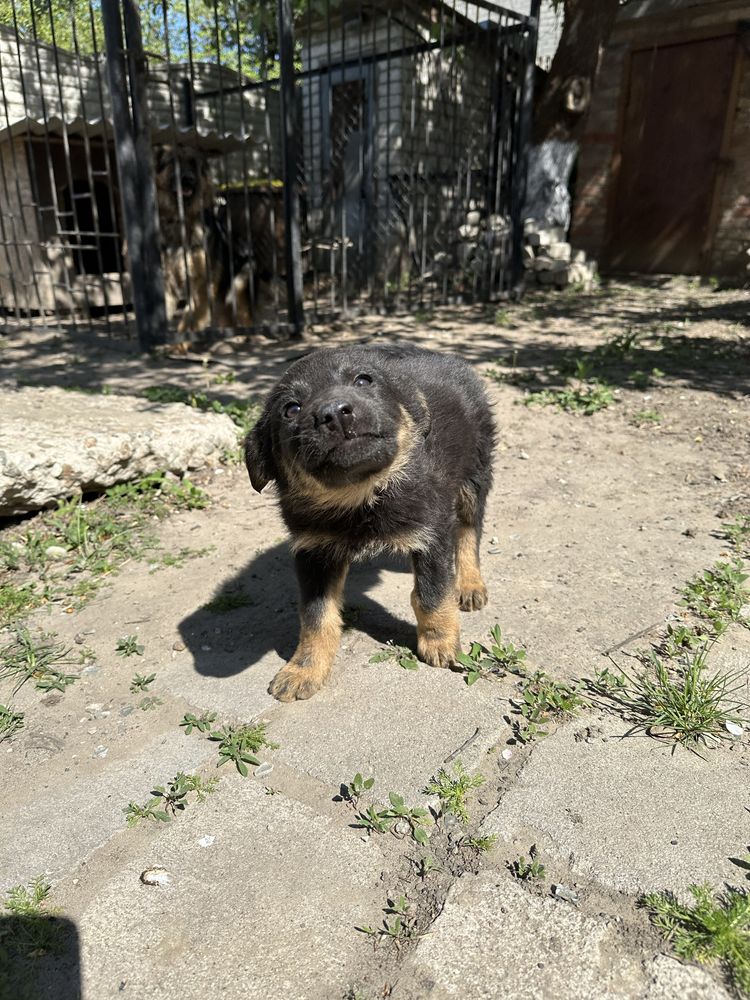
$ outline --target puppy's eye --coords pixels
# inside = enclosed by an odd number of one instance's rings
[[[360,374],[355,378],[354,382],[354,386],[359,387],[365,387],[372,384],[372,379],[369,375],[365,374]]]
[[[290,418],[296,416],[300,412],[301,408],[299,404],[295,402],[293,402],[286,405],[284,412],[285,417]]]

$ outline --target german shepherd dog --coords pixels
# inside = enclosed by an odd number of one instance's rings
[[[342,632],[341,609],[345,581],[349,563],[388,550],[410,555],[415,579],[411,600],[417,623],[417,651],[421,660],[436,667],[453,667],[459,646],[459,611],[482,609],[488,598],[479,565],[479,543],[487,494],[491,485],[494,427],[489,404],[479,379],[462,359],[409,346],[350,347],[319,350],[294,363],[270,394],[261,417],[246,441],[246,461],[252,486],[258,491],[275,480],[283,517],[290,532],[300,592],[301,636],[292,658],[274,677],[268,691],[282,702],[309,698],[324,684],[332,667]]]
[[[233,249],[217,216],[213,189],[209,178],[206,158],[200,152],[185,146],[163,146],[155,148],[155,178],[161,237],[161,252],[165,281],[165,295],[168,321],[174,317],[181,301],[186,304],[178,325],[179,334],[205,328],[214,323],[221,327],[250,326],[249,287],[249,268],[232,257]],[[180,216],[180,200],[182,205],[182,220]]]

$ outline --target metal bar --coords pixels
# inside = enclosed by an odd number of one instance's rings
[[[532,0],[530,14],[527,24],[527,31],[521,50],[524,57],[524,75],[520,98],[520,108],[512,201],[512,289],[515,294],[520,294],[523,282],[523,265],[522,258],[523,236],[523,223],[522,212],[526,193],[529,144],[533,105],[533,92],[538,31],[541,0]]]
[[[285,222],[285,253],[288,315],[291,335],[295,338],[301,337],[304,326],[304,320],[301,260],[300,215],[297,181],[298,149],[295,107],[295,89],[293,11],[293,0],[278,0],[279,50],[281,93],[281,134],[284,183],[283,187]]]
[[[133,111],[132,120],[128,99],[128,74],[126,68],[123,27],[118,0],[102,0],[101,6],[110,89],[116,153],[119,174],[123,215],[128,243],[128,255],[139,344],[144,353],[166,342],[166,314],[160,254],[160,241],[143,81],[138,77],[145,74],[145,60],[141,44],[137,10],[133,0],[122,0],[127,29],[128,53],[132,71],[130,78]]]

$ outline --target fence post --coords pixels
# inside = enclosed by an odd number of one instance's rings
[[[167,323],[160,249],[160,238],[145,90],[146,63],[141,40],[139,15],[136,0],[102,0],[101,4],[116,155],[134,310],[140,348],[146,352],[166,342]],[[120,2],[124,11],[125,33],[120,12]]]
[[[298,142],[295,94],[293,6],[292,0],[278,0],[278,19],[281,107],[281,139],[285,229],[285,257],[288,315],[292,337],[298,338],[302,335],[304,324],[299,199],[297,187],[299,146]]]
[[[518,127],[518,147],[513,188],[512,211],[512,291],[516,296],[520,293],[523,281],[523,208],[526,197],[529,145],[533,112],[533,97],[536,56],[541,0],[531,0],[530,14],[527,20],[528,32],[523,45],[524,59],[524,74],[521,91],[521,103]]]

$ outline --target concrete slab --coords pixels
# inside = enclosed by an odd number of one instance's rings
[[[536,746],[516,782],[483,824],[487,833],[495,833],[525,851],[533,842],[569,863],[574,875],[585,882],[596,882],[608,888],[632,894],[661,889],[680,890],[695,882],[736,881],[737,869],[729,861],[747,842],[747,790],[750,784],[750,756],[740,747],[712,752],[707,761],[680,748],[674,752],[649,737],[620,738],[627,730],[627,723],[608,719],[575,720]],[[591,743],[574,737],[587,723],[593,727]]]
[[[676,959],[663,955],[658,955],[649,966],[652,977],[643,1000],[702,1000],[730,1000],[730,995],[709,972],[694,965],[684,965]]]
[[[172,778],[178,770],[191,771],[216,754],[215,745],[204,741],[187,739],[179,729],[146,741],[137,752],[123,753],[122,748],[111,750],[106,757],[93,761],[82,761],[81,774],[75,763],[49,787],[34,789],[25,801],[14,803],[0,812],[0,890],[26,882],[38,874],[47,873],[53,881],[66,874],[91,852],[103,844],[126,825],[123,810],[131,800],[142,803],[148,799],[151,788]]]
[[[454,998],[485,1000],[590,1000],[594,997],[635,998],[642,996],[645,983],[640,958],[626,950],[615,924],[585,916],[570,905],[532,895],[505,876],[484,873],[478,876],[465,875],[450,891],[443,912],[407,962],[394,997],[398,1000],[448,1000]]]
[[[378,883],[383,861],[378,846],[284,795],[265,796],[261,782],[237,779],[226,783],[204,803],[191,808],[149,843],[136,845],[137,852],[104,885],[77,920],[82,944],[83,1000],[125,996],[145,1000],[178,996],[184,1000],[204,1000],[207,996],[247,1000],[323,1000],[343,996],[368,945],[354,925],[370,920],[383,904],[384,888]],[[173,875],[168,887],[146,886],[138,879],[142,870],[160,864]],[[216,838],[210,846],[199,846],[204,836]]]

